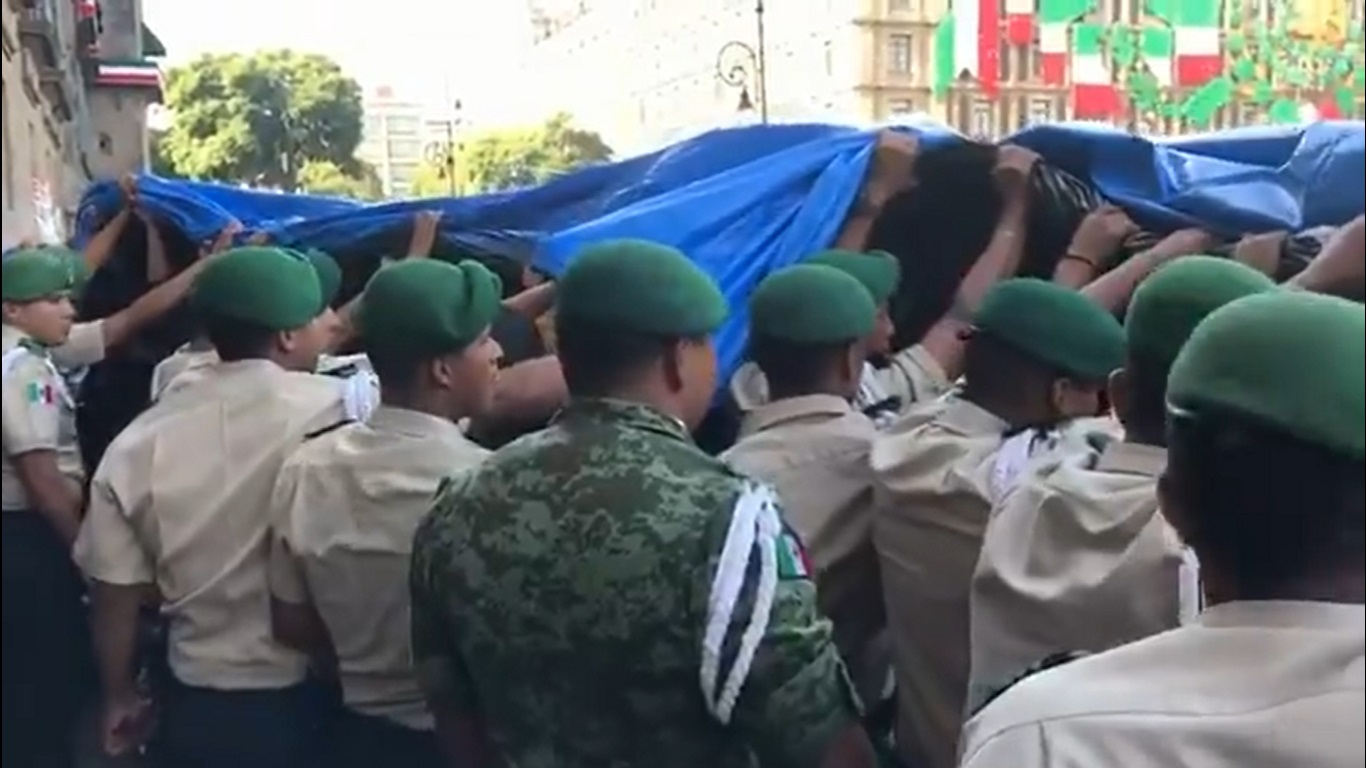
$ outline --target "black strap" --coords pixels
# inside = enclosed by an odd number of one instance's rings
[[[309,441],[337,430],[349,424],[353,423],[353,419],[343,419],[335,423],[305,434],[304,441]]]

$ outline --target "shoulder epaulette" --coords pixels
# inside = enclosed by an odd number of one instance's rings
[[[353,423],[353,419],[343,419],[337,422],[305,434],[304,441],[309,441],[333,432],[349,424]]]

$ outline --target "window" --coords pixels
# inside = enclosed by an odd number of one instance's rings
[[[891,99],[888,104],[888,112],[890,116],[901,116],[913,114],[916,110],[914,101],[910,99]]]
[[[972,133],[975,138],[995,138],[994,121],[994,112],[992,103],[983,99],[974,100],[972,108]]]
[[[409,158],[419,158],[422,154],[422,142],[415,138],[391,138],[388,143],[388,155],[396,161],[400,161]]]
[[[377,115],[369,115],[364,118],[363,135],[367,137],[378,137],[382,132],[382,121]]]
[[[888,38],[888,71],[895,74],[912,74],[912,37],[908,34],[894,34]]]
[[[1047,123],[1054,120],[1054,105],[1052,101],[1048,99],[1037,98],[1030,101],[1028,109],[1028,123],[1033,124]]]
[[[403,116],[390,116],[387,121],[387,129],[389,134],[419,134],[421,122],[417,117]]]
[[[888,0],[887,7],[889,12],[903,12],[912,10],[913,5],[912,0]]]

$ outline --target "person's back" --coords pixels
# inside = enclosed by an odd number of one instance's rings
[[[1366,623],[1360,606],[1264,602],[1232,603],[1207,610],[1197,625],[1181,628],[1060,667],[1025,680],[987,707],[967,731],[964,768],[1065,768],[1103,765],[1130,768],[1344,768],[1362,765],[1366,756],[1360,727],[1366,712]]]
[[[189,685],[229,688],[295,684],[302,679],[303,658],[272,640],[267,605],[266,567],[270,495],[278,470],[287,455],[309,433],[346,419],[336,389],[325,378],[285,370],[266,360],[245,360],[212,365],[193,384],[171,391],[153,407],[139,416],[115,439],[92,482],[92,493],[115,501],[157,569],[156,583],[164,601],[163,611],[169,622],[172,670]]]
[[[103,736],[106,750],[116,754],[137,748],[149,713],[136,694],[134,647],[123,639],[136,634],[140,607],[155,593],[168,623],[169,678],[160,689],[159,758],[170,766],[292,768],[313,757],[319,712],[306,680],[308,659],[275,640],[269,588],[271,493],[284,458],[308,436],[347,420],[344,402],[330,381],[310,373],[334,327],[314,269],[287,252],[266,248],[240,248],[224,254],[200,274],[193,299],[220,359],[190,383],[167,393],[112,441],[91,481],[90,504],[74,549],[75,559],[91,582],[95,639],[105,697]]]
[[[800,545],[784,526],[780,502],[772,490],[735,474],[692,444],[687,430],[700,422],[715,393],[715,351],[710,338],[725,317],[725,303],[714,283],[676,251],[640,241],[612,241],[590,247],[572,263],[559,283],[560,362],[573,400],[548,428],[500,449],[481,466],[449,480],[415,537],[412,582],[414,656],[429,703],[482,731],[482,749],[473,739],[467,749],[499,754],[519,768],[752,768],[871,768],[875,754],[858,721],[858,706],[826,621],[819,616]]]
[[[1197,555],[1207,608],[1189,625],[1027,677],[991,703],[964,729],[963,768],[1070,768],[1081,765],[1114,765],[1129,768],[1350,768],[1366,761],[1361,723],[1366,714],[1366,610],[1363,606],[1363,418],[1363,346],[1366,318],[1361,306],[1336,298],[1271,290],[1234,301],[1202,320],[1172,365],[1166,390],[1168,461],[1158,488],[1162,512]]]
[[[510,444],[449,492],[461,499],[442,516],[451,571],[449,599],[454,621],[461,626],[463,656],[478,661],[469,668],[495,739],[519,765],[541,766],[539,754],[555,754],[557,767],[574,768],[606,765],[749,766],[747,747],[714,721],[699,696],[698,665],[712,572],[729,518],[718,512],[731,509],[744,485],[740,478],[690,444],[681,426],[647,407],[607,400],[574,404],[547,429]]]
[[[1198,563],[1159,510],[1157,485],[1168,458],[1164,430],[1167,375],[1177,354],[1201,319],[1231,301],[1276,287],[1268,277],[1233,260],[1190,255],[1159,268],[1138,287],[1128,305],[1125,327],[1127,344],[1125,366],[1110,376],[1109,399],[1126,432],[1122,440],[1094,439],[1083,452],[1048,460],[1021,475],[1023,479],[995,503],[972,583],[970,709],[974,710],[1039,660],[1074,651],[1096,653],[1177,627],[1200,612]]]

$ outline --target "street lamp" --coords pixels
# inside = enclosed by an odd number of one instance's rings
[[[457,128],[463,123],[462,114],[463,106],[462,101],[458,99],[454,101],[452,114],[445,122],[445,138],[444,145],[440,142],[433,142],[426,147],[426,160],[433,165],[439,165],[447,182],[448,194],[451,198],[457,196],[456,166],[458,150],[456,139]]]
[[[756,0],[755,13],[757,47],[738,40],[725,43],[718,52],[716,67],[717,77],[728,86],[740,89],[738,110],[743,112],[753,110],[757,102],[762,123],[768,123],[768,110],[766,80],[766,63],[765,12],[763,0]],[[755,90],[751,94],[751,84]]]

